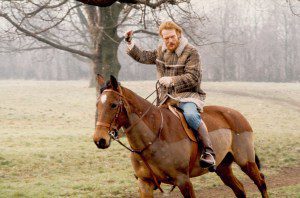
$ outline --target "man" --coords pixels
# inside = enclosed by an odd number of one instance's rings
[[[171,21],[168,21],[161,24],[159,28],[159,33],[163,41],[163,44],[153,51],[147,51],[139,49],[132,41],[133,32],[131,30],[125,34],[125,40],[128,46],[128,54],[137,61],[144,64],[156,64],[157,71],[157,75],[159,79],[159,83],[165,87],[170,97],[175,98],[179,103],[179,108],[183,110],[183,113],[188,124],[193,131],[196,137],[199,146],[199,150],[203,150],[200,161],[200,165],[205,168],[215,165],[215,156],[207,130],[201,119],[200,113],[197,110],[203,111],[203,109],[205,94],[200,88],[201,78],[202,77],[201,72],[200,59],[196,48],[189,44],[186,38],[182,34],[182,29],[175,23]],[[160,93],[160,98],[164,98],[165,94]]]

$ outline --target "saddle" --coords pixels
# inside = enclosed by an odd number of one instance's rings
[[[196,142],[197,142],[193,132],[189,127],[184,116],[181,111],[176,108],[176,107],[169,105],[168,104],[168,109],[180,120],[181,124],[183,127],[185,132],[191,141]]]
[[[179,103],[180,102],[171,98],[169,98],[165,100],[163,104],[160,105],[160,107],[164,108],[168,108],[180,121],[180,122],[183,127],[185,132],[191,141],[198,143],[197,142],[193,132],[189,127],[183,114],[176,106],[178,106]],[[203,120],[200,121],[203,122]]]

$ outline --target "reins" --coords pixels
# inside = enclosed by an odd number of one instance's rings
[[[103,126],[109,129],[108,133],[112,139],[116,141],[122,146],[131,152],[134,153],[138,154],[141,158],[150,171],[150,173],[157,187],[162,193],[164,192],[160,186],[160,185],[154,173],[146,159],[142,154],[145,150],[149,148],[159,137],[163,129],[163,124],[164,122],[163,115],[160,108],[159,109],[161,118],[161,122],[159,130],[156,136],[153,141],[149,142],[143,149],[133,149],[131,145],[130,147],[127,146],[118,139],[120,138],[114,134],[118,131],[118,127],[112,125],[118,118],[119,114],[122,110],[123,104],[127,112],[129,109],[129,104],[122,92],[121,86],[120,88],[119,86],[120,93],[116,91],[112,90],[105,90],[102,92],[111,92],[115,93],[120,96],[121,99],[120,99],[117,112],[112,121],[110,124],[102,122],[97,121],[96,126]],[[154,102],[158,100],[158,94],[157,96],[147,109],[139,119],[137,119],[134,123],[130,125],[130,127],[126,129],[123,133],[123,134],[127,134],[130,130],[132,130],[134,126],[138,124],[147,114],[153,106]],[[148,96],[144,99],[147,99],[156,92],[157,94],[158,92],[158,88],[160,88],[161,87],[157,87],[158,81],[156,84],[156,89]],[[115,130],[110,130],[113,128]],[[125,107],[126,105],[128,108]]]
[[[157,178],[154,173],[146,159],[142,154],[143,152],[144,151],[150,147],[159,137],[162,131],[163,127],[163,116],[161,110],[159,109],[161,117],[161,124],[158,132],[154,140],[148,143],[144,148],[139,150],[137,149],[133,149],[127,146],[120,141],[119,138],[115,137],[110,131],[109,134],[110,136],[121,145],[128,150],[133,153],[135,153],[139,155],[149,170],[151,175],[154,180],[155,184],[159,190],[163,193],[165,193],[164,192],[160,186],[159,182],[158,182]],[[148,111],[147,111],[146,111],[143,116],[138,119],[135,123],[136,124],[146,115]],[[124,133],[128,132],[130,130],[126,130]]]

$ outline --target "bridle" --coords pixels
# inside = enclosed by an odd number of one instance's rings
[[[101,122],[97,120],[96,125],[96,126],[100,126],[108,128],[108,133],[112,139],[116,141],[125,148],[131,152],[139,155],[145,164],[149,169],[151,174],[158,189],[163,193],[163,190],[162,190],[158,181],[153,171],[148,163],[146,159],[142,154],[146,149],[147,149],[159,138],[163,128],[163,124],[164,122],[162,113],[160,107],[159,109],[161,118],[161,122],[159,130],[155,138],[144,147],[145,148],[139,149],[135,149],[131,146],[129,147],[122,143],[119,139],[119,134],[118,129],[122,126],[116,126],[115,124],[120,114],[124,108],[126,109],[127,113],[131,113],[131,110],[128,102],[126,98],[123,94],[122,89],[119,85],[118,87],[120,93],[116,91],[111,89],[107,89],[102,92],[112,92],[118,95],[119,97],[117,104],[117,111],[112,120],[110,123]],[[125,130],[122,134],[126,134],[136,126],[147,114],[153,106],[154,102],[159,98],[157,96],[156,98],[142,115],[142,116],[133,123],[127,128]],[[157,89],[149,95],[146,99],[150,97],[154,92],[157,92]],[[98,98],[97,103],[100,102]]]
[[[117,126],[115,125],[116,121],[118,118],[124,107],[126,109],[124,105],[124,100],[127,105],[128,105],[128,103],[126,99],[123,95],[116,91],[112,90],[105,90],[101,93],[106,92],[112,92],[120,96],[116,105],[117,105],[117,111],[113,118],[111,122],[107,123],[105,122],[101,122],[97,120],[96,125],[96,126],[100,126],[105,127],[109,129],[108,132],[111,135],[113,133],[115,138],[117,138],[119,137],[115,135],[119,132],[117,132],[121,126]],[[97,103],[98,105],[99,100],[98,98]],[[101,96],[100,94],[99,98]]]
[[[112,138],[117,141],[127,149],[132,152],[136,153],[140,153],[146,149],[149,145],[142,149],[133,149],[128,147],[119,141],[120,136],[118,135],[119,133],[118,131],[121,126],[116,126],[115,123],[123,109],[124,107],[129,114],[131,111],[129,105],[129,104],[126,98],[122,93],[122,89],[120,88],[119,87],[120,93],[114,90],[108,89],[105,90],[101,93],[106,92],[113,92],[113,93],[118,95],[119,97],[117,104],[117,111],[112,120],[110,123],[101,122],[97,120],[96,125],[96,126],[100,126],[108,128],[108,133],[111,137]],[[137,120],[133,123],[127,129],[126,128],[122,134],[126,134],[136,126],[147,114],[153,106],[153,105],[156,100],[157,99],[155,99],[144,113],[140,116],[138,120]],[[161,117],[161,123],[158,134],[159,135],[162,130],[163,126],[163,118],[162,113],[160,107],[159,109]],[[97,104],[99,101],[98,99]],[[150,142],[153,143],[154,141]]]

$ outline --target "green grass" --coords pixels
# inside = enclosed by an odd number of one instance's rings
[[[293,185],[280,187],[273,189],[272,188],[269,192],[270,197],[274,197],[278,198],[282,197],[287,198],[287,197],[291,198],[292,197],[299,198],[300,196],[300,185],[299,183],[295,185]],[[251,193],[251,197],[261,197],[261,195],[257,192],[255,193]]]
[[[138,195],[136,182],[131,164],[128,151],[115,143],[107,150],[98,150],[92,140],[94,126],[95,100],[95,88],[87,88],[88,82],[84,81],[68,82],[18,81],[0,81],[0,197],[58,197],[62,196],[83,197],[130,197]],[[222,105],[237,109],[245,115],[254,129],[256,150],[263,164],[263,171],[267,176],[277,174],[281,167],[288,166],[299,166],[300,114],[299,107],[296,103],[300,104],[300,85],[295,83],[252,83],[230,82],[223,83],[206,82],[202,85],[207,94],[206,104]],[[145,97],[154,90],[154,81],[144,82],[122,82],[123,85]],[[196,189],[224,185],[214,174],[208,174],[192,180]],[[279,187],[270,190],[272,197],[299,197],[299,183],[295,185]],[[235,172],[239,178],[246,178],[242,172],[235,167]],[[228,93],[233,91],[247,95],[233,95]],[[257,197],[258,193],[252,192],[251,197]],[[163,185],[163,189],[169,189],[169,186]]]

